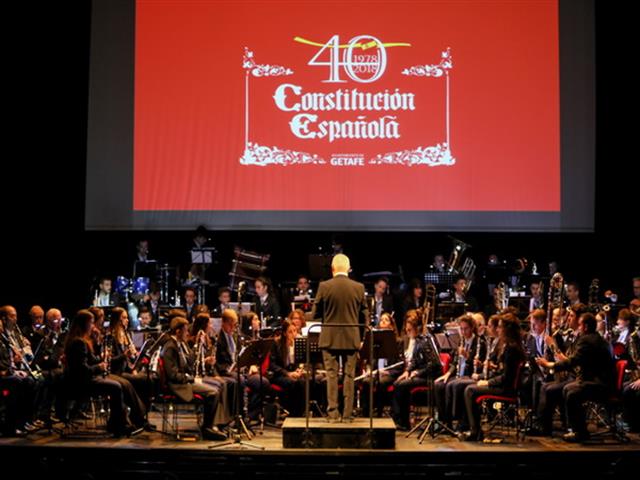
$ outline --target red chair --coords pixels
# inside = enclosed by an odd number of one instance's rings
[[[518,365],[514,382],[512,395],[501,395],[487,394],[478,396],[475,400],[477,404],[482,405],[483,412],[487,413],[489,403],[491,403],[496,413],[495,417],[489,422],[489,427],[487,431],[491,431],[498,425],[505,427],[515,426],[516,434],[516,440],[520,439],[524,440],[525,434],[524,422],[519,417],[520,403],[519,390],[524,362],[522,362]]]
[[[161,432],[166,435],[174,435],[176,440],[189,439],[193,438],[193,434],[187,435],[180,430],[179,421],[179,415],[180,411],[194,413],[196,417],[197,425],[201,425],[202,419],[202,409],[204,401],[203,397],[195,393],[192,402],[186,402],[171,392],[167,382],[163,359],[161,357],[158,361],[159,385],[159,394],[154,401],[159,400],[161,404],[162,426]],[[195,436],[200,437],[199,429]]]
[[[605,425],[605,429],[601,431],[596,432],[591,435],[592,438],[599,438],[610,435],[616,440],[622,443],[627,443],[631,440],[626,434],[624,428],[618,420],[623,408],[623,394],[625,370],[628,364],[628,360],[618,360],[615,365],[616,379],[615,391],[604,402],[589,402],[591,407],[590,410],[596,413],[597,418]],[[603,411],[602,415],[598,412]]]
[[[422,386],[414,387],[410,392],[410,407],[424,407],[428,406],[428,392],[430,391],[430,387],[426,385]],[[450,354],[441,352],[439,356],[442,367],[442,373],[443,375],[448,371],[451,362],[451,358]]]

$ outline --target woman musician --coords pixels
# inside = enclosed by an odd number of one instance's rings
[[[116,307],[110,312],[110,324],[109,329],[111,338],[109,370],[112,376],[122,379],[126,389],[132,384],[135,395],[131,395],[131,402],[136,407],[132,409],[132,416],[144,416],[146,411],[150,406],[150,401],[152,389],[152,381],[146,374],[137,372],[134,367],[137,356],[137,351],[127,330],[129,323],[128,313],[124,308]]]
[[[272,384],[276,385],[281,388],[283,392],[281,397],[283,406],[295,417],[304,415],[304,402],[305,377],[302,365],[295,363],[294,348],[294,342],[298,332],[296,326],[288,320],[284,320],[282,327],[283,333],[278,340],[274,343],[270,354],[269,369],[268,376]]]
[[[375,413],[378,417],[382,416],[384,406],[391,404],[391,397],[389,392],[389,388],[404,371],[404,365],[399,365],[394,367],[394,359],[381,359],[376,360],[373,367],[376,384],[374,391],[374,403]],[[399,334],[397,326],[394,317],[390,314],[386,312],[381,314],[378,325],[379,330],[390,330],[394,332],[397,346],[397,359],[404,359],[404,348],[403,341]],[[363,380],[360,396],[363,413],[367,416],[369,409],[369,388],[371,376],[367,375]],[[410,310],[407,315],[417,315],[417,310]]]
[[[131,384],[121,377],[113,375],[104,376],[107,366],[93,350],[91,335],[94,324],[94,316],[89,310],[80,310],[74,318],[65,343],[65,350],[66,366],[63,380],[65,388],[61,389],[57,397],[58,406],[57,411],[60,416],[64,411],[63,404],[67,401],[62,392],[70,393],[77,398],[87,395],[102,395],[110,399],[110,415],[107,426],[108,430],[116,436],[120,436],[131,433],[133,430],[144,426],[144,408]],[[130,407],[131,412],[128,417],[125,406]]]
[[[525,355],[522,345],[520,326],[519,320],[515,315],[508,313],[501,316],[498,327],[499,341],[497,349],[500,368],[500,373],[489,380],[481,380],[474,384],[468,385],[464,392],[464,397],[470,428],[463,436],[464,440],[480,441],[483,437],[480,425],[480,407],[476,402],[477,397],[488,394],[501,395],[508,395],[513,394],[517,391],[521,369],[524,363]]]
[[[394,388],[392,402],[393,418],[399,430],[409,430],[409,423],[410,392],[415,387],[428,385],[430,376],[432,379],[443,370],[439,358],[437,348],[431,336],[424,336],[420,335],[421,328],[420,317],[415,310],[409,310],[405,316],[405,332],[408,338],[406,348],[404,352],[405,364],[403,371],[397,378],[393,384]]]

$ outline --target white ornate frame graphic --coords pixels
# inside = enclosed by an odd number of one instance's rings
[[[401,73],[407,76],[434,78],[445,77],[445,106],[446,140],[434,146],[419,146],[412,150],[406,150],[379,154],[367,162],[372,165],[390,164],[412,166],[416,165],[437,166],[448,166],[455,165],[456,161],[451,152],[450,121],[450,84],[449,71],[454,67],[449,46],[441,55],[441,60],[439,64],[426,65],[417,65],[404,69]],[[327,164],[326,160],[315,154],[265,146],[250,141],[249,128],[249,77],[286,76],[294,74],[293,70],[279,65],[255,64],[254,53],[245,47],[243,58],[243,68],[245,72],[245,151],[239,162],[243,165],[265,166],[275,164],[285,166],[295,164]]]

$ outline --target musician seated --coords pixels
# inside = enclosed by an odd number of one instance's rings
[[[107,375],[107,363],[94,353],[91,335],[94,325],[94,315],[88,310],[80,310],[74,318],[67,336],[65,346],[66,365],[63,378],[64,390],[59,392],[56,399],[58,416],[66,419],[66,400],[71,399],[81,402],[91,395],[101,396],[109,399],[110,413],[106,428],[117,437],[129,434],[137,427],[143,425],[133,425],[127,414],[124,394],[122,384],[114,375]]]
[[[122,301],[119,295],[112,291],[112,279],[104,277],[100,279],[96,293],[93,300],[93,306],[104,307],[121,305]]]
[[[456,320],[460,329],[461,337],[460,344],[447,372],[435,380],[434,385],[436,404],[441,420],[447,427],[451,428],[453,420],[459,420],[459,430],[467,430],[468,428],[464,403],[464,392],[466,387],[476,381],[471,377],[476,371],[475,364],[485,360],[486,352],[486,343],[476,333],[476,324],[472,315],[463,315]]]
[[[430,337],[425,337],[419,334],[420,330],[420,319],[416,313],[409,311],[405,318],[405,332],[408,338],[408,345],[405,351],[405,368],[401,375],[395,380],[392,402],[392,414],[398,430],[409,430],[410,393],[412,389],[419,386],[427,386],[429,378],[438,374],[442,370],[437,350]]]
[[[187,344],[189,329],[189,321],[183,317],[175,317],[171,322],[169,339],[162,348],[161,357],[163,361],[167,385],[170,391],[184,402],[192,402],[195,393],[204,398],[204,413],[201,428],[203,438],[211,440],[222,440],[227,438],[214,423],[219,397],[219,390],[211,385],[203,383],[195,383],[195,377],[192,369],[193,361],[193,355]]]
[[[269,373],[269,378],[272,384],[277,385],[283,389],[281,400],[284,408],[288,410],[292,416],[297,417],[303,415],[305,409],[304,401],[305,376],[302,364],[295,363],[294,348],[294,342],[298,332],[296,326],[288,320],[284,320],[282,329],[283,333],[278,341],[274,343],[270,354]]]
[[[63,372],[62,363],[65,335],[61,333],[62,312],[54,307],[46,311],[44,328],[41,329],[43,335],[42,340],[39,344],[34,355],[33,365],[42,373],[43,380],[40,394],[36,399],[36,417],[42,421],[48,424],[52,423],[51,413],[54,402],[55,396],[60,387]]]
[[[623,392],[623,406],[624,404],[623,416],[624,420],[628,423],[630,431],[638,433],[640,430],[640,330],[636,330],[630,335],[629,346],[629,356],[627,368],[629,369],[630,375],[624,385]]]
[[[229,303],[231,302],[231,289],[228,287],[220,287],[218,290],[218,296],[217,303],[213,309],[212,314],[213,317],[218,318],[222,316],[222,312],[229,307]]]
[[[194,353],[194,370],[196,381],[201,381],[206,384],[210,385],[219,390],[218,406],[216,410],[215,425],[222,425],[226,424],[231,420],[233,411],[228,401],[228,394],[225,393],[226,387],[226,382],[222,377],[218,376],[215,369],[216,363],[216,351],[213,326],[211,319],[208,313],[199,313],[196,317],[190,331],[190,336],[188,344]]]
[[[464,397],[468,421],[469,421],[470,431],[464,433],[463,439],[473,441],[482,441],[483,435],[480,426],[481,409],[475,400],[481,395],[505,395],[509,396],[517,394],[519,371],[524,362],[525,356],[522,346],[519,319],[514,315],[509,313],[501,316],[498,326],[498,334],[499,342],[497,348],[499,371],[497,375],[488,380],[481,380],[474,384],[470,384],[465,388]]]
[[[526,336],[524,342],[527,358],[528,368],[523,382],[523,390],[529,404],[535,409],[537,408],[540,389],[543,382],[552,380],[548,372],[537,365],[536,358],[543,357],[550,361],[554,359],[552,350],[546,345],[545,340],[547,329],[546,312],[542,309],[534,309],[529,316],[530,322],[530,331]]]
[[[635,329],[635,318],[628,308],[623,308],[618,312],[614,334],[612,338],[612,343],[615,357],[619,359],[629,359],[629,343],[631,336]]]
[[[559,408],[562,422],[566,423],[563,391],[564,387],[575,379],[575,373],[570,370],[566,370],[555,375],[555,380],[542,383],[539,395],[537,411],[538,426],[528,434],[532,435],[551,436],[553,424],[553,415],[556,409]],[[545,337],[545,344],[553,353],[555,361],[565,360],[572,355],[575,349],[580,315],[586,311],[586,306],[578,304],[567,310],[566,323],[551,336]]]
[[[392,296],[388,293],[389,285],[389,281],[387,277],[379,277],[374,284],[374,294],[371,300],[371,311],[373,318],[373,325],[378,328],[381,317],[383,313],[392,313],[394,309]]]
[[[222,322],[216,345],[216,373],[223,378],[227,385],[230,397],[229,404],[234,405],[233,401],[236,391],[242,392],[245,387],[249,388],[250,392],[248,409],[250,418],[257,419],[261,411],[261,399],[269,388],[269,382],[265,377],[260,377],[257,364],[249,367],[247,374],[240,374],[240,387],[236,387],[237,379],[237,373],[235,363],[237,354],[243,348],[237,336],[238,320],[238,314],[233,309],[227,309],[222,312]]]
[[[280,326],[280,306],[274,294],[271,281],[264,277],[259,277],[255,280],[254,284],[256,295],[256,312],[261,319],[263,318],[267,320],[267,327],[276,328]]]
[[[128,404],[133,405],[131,415],[135,422],[145,417],[145,412],[150,406],[153,387],[153,380],[144,373],[138,371],[135,364],[138,354],[130,336],[127,331],[129,323],[128,312],[120,307],[115,307],[110,314],[110,357],[109,372],[121,382],[125,396],[125,400]]]
[[[390,387],[404,371],[404,365],[393,366],[398,362],[391,363],[392,359],[380,358],[374,362],[374,377],[375,381],[374,398],[374,405],[376,416],[381,417],[385,406],[391,404],[391,397],[388,391]],[[404,359],[405,346],[408,348],[409,338],[405,343],[400,336],[394,319],[392,315],[388,313],[383,313],[380,318],[378,328],[381,330],[389,330],[393,331],[395,336],[398,350],[398,355],[396,358]],[[369,394],[370,376],[366,376],[363,380],[363,386],[360,397],[363,412],[365,416],[369,413]]]
[[[623,391],[623,418],[628,425],[631,432],[636,433],[640,433],[640,377],[635,380],[625,383]]]
[[[486,325],[484,339],[487,351],[484,360],[474,361],[474,367],[476,371],[472,376],[473,380],[477,381],[482,379],[486,380],[494,376],[497,365],[497,356],[496,349],[498,342],[498,326],[500,318],[500,315],[496,314],[490,316]]]
[[[22,435],[37,428],[32,424],[34,409],[33,401],[36,389],[36,381],[30,377],[26,371],[19,370],[16,365],[21,362],[20,353],[13,348],[5,330],[7,307],[1,307],[0,312],[0,390],[8,393],[4,398],[5,410],[4,423],[0,424],[0,433],[5,436]]]
[[[45,311],[38,305],[33,305],[28,312],[29,322],[22,330],[22,334],[29,342],[34,352],[36,351],[39,344],[43,337]]]
[[[575,349],[567,358],[556,362],[551,362],[543,358],[538,358],[537,363],[546,368],[552,368],[558,372],[573,369],[577,371],[577,379],[566,384],[563,389],[563,396],[566,407],[567,419],[572,431],[562,437],[568,441],[583,441],[589,437],[586,424],[585,411],[582,404],[586,401],[605,401],[613,391],[615,384],[615,374],[614,363],[607,343],[596,331],[596,320],[592,313],[583,313],[579,319],[579,331]]]
[[[306,336],[302,334],[306,327],[305,313],[300,309],[295,309],[288,315],[287,320],[293,324],[296,329],[296,336]],[[284,333],[284,327],[283,330]]]

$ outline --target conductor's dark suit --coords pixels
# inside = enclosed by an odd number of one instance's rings
[[[323,358],[327,374],[328,415],[330,419],[338,419],[338,357],[343,355],[344,385],[344,400],[343,419],[350,419],[352,414],[354,395],[354,380],[357,355],[360,348],[362,336],[362,328],[356,325],[368,323],[368,312],[366,302],[364,285],[349,279],[347,275],[338,273],[330,280],[320,283],[315,299],[312,316],[328,324],[344,324],[346,327],[323,327],[319,339],[319,346],[323,351]]]

